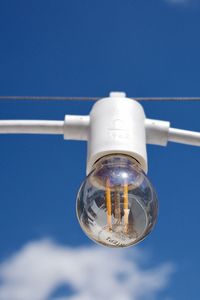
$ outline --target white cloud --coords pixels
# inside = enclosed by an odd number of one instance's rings
[[[141,266],[147,259],[146,254],[136,249],[109,249],[101,247],[83,247],[71,248],[59,245],[49,240],[42,240],[29,243],[19,251],[0,265],[0,300],[41,300],[52,299],[50,296],[52,292],[62,284],[67,284],[75,291],[73,295],[61,299],[76,300],[134,300],[155,299],[156,295],[167,286],[169,278],[173,270],[172,265],[167,263],[154,268],[147,269]]]

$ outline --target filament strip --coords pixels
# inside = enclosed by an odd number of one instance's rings
[[[111,217],[112,213],[111,202],[111,198],[110,183],[108,178],[106,181],[106,199],[107,215],[107,222],[109,230],[113,229],[112,228],[112,221]]]
[[[127,233],[128,229],[128,218],[129,214],[128,203],[128,184],[125,184],[124,187],[124,221],[125,229],[125,233]]]

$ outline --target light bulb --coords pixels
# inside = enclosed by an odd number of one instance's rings
[[[81,186],[77,198],[77,217],[82,228],[86,235],[94,241],[103,245],[111,247],[125,247],[133,245],[144,239],[151,231],[157,219],[158,206],[155,192],[150,182],[145,174],[140,167],[139,163],[130,156],[114,154],[103,157],[96,162],[91,172]]]

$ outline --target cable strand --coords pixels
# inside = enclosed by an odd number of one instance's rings
[[[78,97],[72,96],[74,97],[66,96],[68,97],[62,96],[2,96],[1,94],[0,99],[1,100],[26,100],[43,101],[96,101],[102,98],[104,97]],[[128,97],[130,98],[139,101],[200,101],[200,97]]]

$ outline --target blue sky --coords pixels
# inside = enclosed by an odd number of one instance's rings
[[[169,144],[166,148],[148,145],[149,175],[157,191],[160,205],[160,213],[156,228],[148,238],[136,247],[121,252],[94,246],[81,230],[75,215],[75,202],[77,190],[85,176],[86,154],[86,144],[82,142],[65,141],[59,136],[12,136],[0,136],[0,237],[0,300],[87,299],[103,299],[128,300],[158,299],[163,300],[178,300],[199,299],[200,295],[199,279],[200,269],[199,212],[200,208],[199,183],[199,175],[200,153],[198,148],[182,145]],[[137,0],[83,1],[79,0],[59,1],[44,0],[26,1],[16,1],[8,0],[0,2],[0,95],[99,96],[106,97],[111,90],[123,90],[131,97],[154,96],[200,96],[200,61],[199,57],[200,49],[199,31],[200,27],[200,3],[196,0],[151,0],[145,1]],[[88,114],[93,102],[17,102],[1,101],[0,106],[0,119],[54,119],[63,120],[65,114]],[[199,119],[200,103],[194,102],[149,102],[143,104],[146,114],[150,118],[169,120],[174,127],[200,131],[200,123]],[[124,273],[120,276],[120,269],[122,265]],[[24,290],[28,296],[21,297]],[[38,283],[37,278],[41,279],[42,285]],[[114,263],[109,262],[112,256]],[[102,288],[98,290],[99,282]]]

